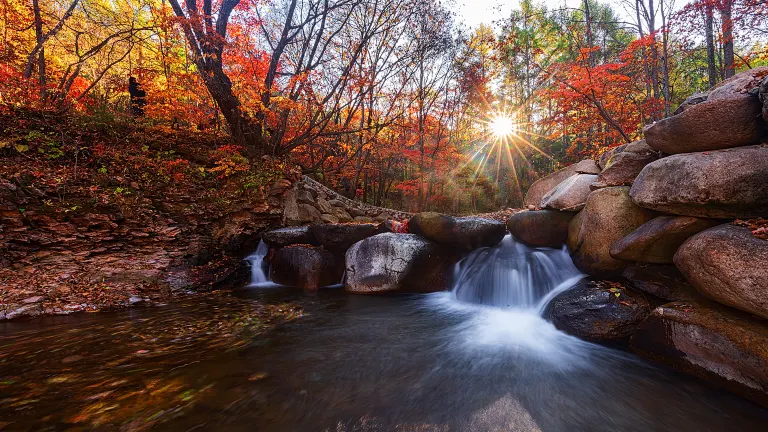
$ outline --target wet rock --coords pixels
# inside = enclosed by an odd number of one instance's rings
[[[336,251],[344,251],[355,243],[375,234],[376,228],[374,224],[326,224],[312,225],[310,228],[312,234],[317,243],[329,250]]]
[[[743,314],[715,305],[686,301],[666,304],[655,309],[631,339],[630,345],[633,351],[645,357],[668,365],[679,370],[711,381],[763,405],[768,405],[768,326]]]
[[[755,74],[764,73],[755,69],[738,74],[723,83],[710,92],[706,101],[690,106],[680,113],[647,126],[644,131],[646,140],[651,147],[665,153],[674,154],[715,150],[748,145],[758,143],[764,131],[763,124],[759,120],[761,105],[756,95],[751,94],[751,90],[759,85],[759,81],[755,79]]]
[[[633,265],[628,267],[623,271],[621,276],[625,279],[629,286],[637,290],[651,295],[667,301],[688,300],[696,296],[695,290],[686,280],[680,271],[674,265],[657,265],[649,264],[647,265]]]
[[[606,277],[618,275],[630,262],[613,258],[610,254],[610,248],[612,244],[629,234],[640,226],[654,217],[655,213],[635,205],[629,197],[629,187],[610,187],[591,192],[585,207],[569,224],[568,244],[575,264],[583,271],[596,277]]]
[[[755,237],[748,228],[729,224],[725,224],[707,230],[693,236],[682,245],[674,256],[674,263],[697,290],[706,296],[718,302],[768,319],[768,241]]]
[[[568,225],[575,214],[571,212],[563,212],[551,210],[542,210],[538,211],[527,211],[519,212],[511,216],[507,223],[507,227],[509,231],[515,238],[532,247],[545,247],[560,248],[566,242],[568,233]]]
[[[685,99],[678,107],[673,113],[674,116],[681,113],[692,106],[705,102],[707,101],[708,94],[703,92],[697,92]]]
[[[545,195],[541,200],[540,207],[548,209],[577,212],[583,208],[591,191],[590,185],[597,180],[598,176],[591,174],[576,174],[566,179]]]
[[[408,225],[410,232],[441,244],[451,245],[466,250],[471,250],[481,247],[489,247],[498,244],[506,234],[506,226],[501,222],[490,219],[474,217],[454,217],[432,212],[424,212],[416,215],[411,218]]]
[[[642,295],[635,293],[617,282],[597,281],[589,279],[582,279],[573,287],[555,296],[545,309],[543,316],[550,321],[559,329],[569,334],[588,340],[598,342],[607,342],[618,341],[630,337],[650,312],[650,307]]]
[[[337,262],[332,253],[321,247],[305,245],[292,245],[278,249],[270,260],[270,278],[273,282],[284,285],[313,290],[325,286],[336,284],[341,281],[342,273],[341,265]]]
[[[366,239],[353,245],[346,253],[346,274],[345,291],[352,293],[433,292],[449,289],[452,271],[457,257],[443,246],[414,234],[383,233]]]
[[[290,227],[269,231],[263,234],[262,239],[263,241],[271,246],[281,247],[293,244],[315,244],[314,238],[310,230],[309,226],[301,226],[299,227]]]
[[[647,222],[631,233],[613,244],[610,249],[611,256],[617,259],[664,264],[673,262],[673,257],[678,248],[692,235],[719,224],[718,220],[698,218],[686,216],[660,216]]]
[[[538,180],[531,185],[526,194],[523,202],[525,206],[532,205],[539,206],[543,197],[551,190],[568,178],[575,174],[599,174],[600,169],[594,160],[584,160],[576,164],[567,167],[546,176]]]
[[[768,146],[757,145],[724,150],[676,155],[663,158],[651,163],[645,167],[633,184],[630,195],[635,202],[642,207],[674,214],[699,217],[722,218],[748,218],[768,215]]]

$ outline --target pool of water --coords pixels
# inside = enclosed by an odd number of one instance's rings
[[[766,430],[768,412],[738,397],[649,364],[625,352],[584,342],[559,332],[532,311],[477,306],[459,302],[449,293],[412,296],[355,296],[328,289],[310,297],[291,289],[273,287],[198,297],[170,305],[114,312],[16,321],[0,323],[0,430],[65,430],[70,428],[104,430],[358,431],[678,431]],[[263,319],[264,308],[270,308],[279,323],[276,327]]]

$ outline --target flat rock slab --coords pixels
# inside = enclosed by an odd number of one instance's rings
[[[711,381],[763,405],[768,406],[768,328],[765,323],[721,306],[686,301],[666,304],[655,309],[632,337],[630,344],[632,350],[643,356],[668,365],[682,371]]]
[[[281,247],[293,244],[316,244],[308,225],[299,227],[293,227],[281,228],[263,233],[262,240],[271,246]]]
[[[376,225],[369,223],[361,223],[359,224],[316,224],[311,226],[310,230],[317,244],[324,246],[327,249],[333,251],[346,251],[349,247],[355,243],[376,234]]]
[[[728,224],[724,224],[695,235],[685,242],[676,253],[674,259],[675,264],[696,289],[704,295],[718,302],[768,319],[768,241],[756,238],[748,228]]]
[[[750,218],[768,215],[768,146],[757,145],[724,150],[674,155],[660,159],[647,165],[634,182],[630,194],[634,202],[643,207],[668,213],[688,216],[718,218]]]

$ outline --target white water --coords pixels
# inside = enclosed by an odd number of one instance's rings
[[[545,248],[531,248],[515,240],[511,235],[507,235],[499,245],[491,248],[482,248],[474,251],[456,265],[454,277],[453,296],[458,300],[463,302],[508,308],[518,308],[539,309],[556,294],[572,286],[583,276],[574,265],[566,248],[559,249]]]
[[[269,246],[262,240],[259,244],[255,252],[244,259],[249,263],[251,270],[251,286],[262,284],[269,282],[268,275],[269,269],[268,265],[264,260],[269,250]]]

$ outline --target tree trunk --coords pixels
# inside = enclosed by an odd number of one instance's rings
[[[733,27],[732,12],[733,0],[726,0],[723,4],[723,8],[721,11],[722,31],[723,37],[723,45],[724,77],[727,79],[735,75],[734,52],[734,44]]]
[[[41,101],[46,99],[47,94],[46,86],[47,88],[45,64],[45,54],[43,45],[44,41],[41,12],[39,4],[39,0],[33,0],[34,25],[35,29],[36,43],[39,48],[37,56],[38,78],[38,82]]]
[[[709,84],[710,88],[714,87],[717,83],[717,70],[715,54],[714,31],[714,12],[712,6],[707,6],[705,13],[705,31],[707,51],[707,60]]]

